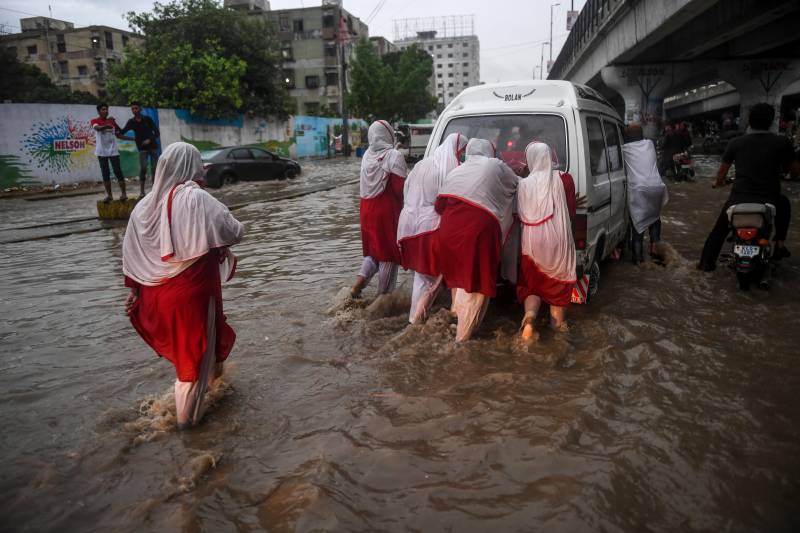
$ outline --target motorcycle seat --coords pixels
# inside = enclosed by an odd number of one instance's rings
[[[730,206],[727,210],[727,216],[730,223],[735,227],[750,227],[761,228],[764,222],[771,224],[775,215],[776,209],[774,205],[767,203],[742,203]]]

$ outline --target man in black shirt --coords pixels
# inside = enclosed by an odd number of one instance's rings
[[[131,105],[131,110],[134,115],[119,132],[120,137],[129,131],[134,131],[135,140],[139,154],[140,174],[140,198],[144,198],[147,171],[148,159],[150,160],[151,176],[154,180],[158,157],[158,149],[157,140],[160,136],[159,129],[151,118],[141,114],[141,104],[134,101]]]
[[[751,133],[733,139],[728,143],[713,187],[719,187],[724,185],[727,172],[732,164],[736,164],[736,178],[730,195],[705,243],[698,268],[705,271],[715,270],[718,256],[729,230],[729,223],[726,211],[732,205],[740,203],[769,203],[776,206],[774,246],[773,258],[789,257],[789,253],[784,244],[787,235],[791,213],[791,206],[787,197],[781,194],[780,187],[781,174],[791,169],[793,173],[798,172],[798,165],[791,143],[785,138],[769,132],[768,130],[774,118],[774,108],[768,104],[760,102],[751,108],[749,120]]]

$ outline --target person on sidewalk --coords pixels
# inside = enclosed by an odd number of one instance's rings
[[[668,191],[658,171],[656,150],[652,141],[644,138],[641,126],[637,124],[629,124],[625,130],[625,143],[623,147],[624,160],[627,171],[628,204],[631,221],[631,246],[634,265],[644,261],[644,232],[648,229],[650,240],[650,256],[655,254],[655,245],[661,240],[661,210],[668,200]]]
[[[459,134],[455,133],[449,135],[434,151],[432,155],[417,163],[406,179],[404,190],[404,206],[400,216],[397,235],[403,268],[412,270],[413,276],[412,296],[409,322],[413,324],[424,320],[441,286],[441,278],[438,271],[435,240],[438,232],[440,217],[434,207],[438,193],[446,176],[451,170],[459,165],[461,156],[467,145],[467,138]]]
[[[148,162],[150,163],[151,176],[154,180],[158,159],[158,140],[160,136],[159,130],[152,118],[141,114],[141,104],[138,102],[131,102],[131,109],[133,116],[119,132],[120,138],[128,132],[133,131],[136,144],[139,156],[140,199],[145,196],[145,191]]]
[[[437,261],[444,281],[450,289],[455,289],[452,308],[458,317],[456,342],[469,340],[482,321],[490,298],[495,297],[502,247],[512,225],[512,208],[519,179],[510,167],[495,157],[495,147],[486,139],[471,139],[466,146],[466,161],[448,174],[436,200],[435,209],[441,216],[437,241]]]
[[[223,312],[221,282],[233,278],[237,259],[228,249],[243,238],[243,227],[223,204],[201,188],[193,179],[203,175],[203,167],[199,151],[188,143],[176,142],[166,149],[156,172],[153,191],[137,204],[130,216],[123,243],[122,269],[125,277],[125,286],[131,289],[124,306],[133,326],[146,343],[160,356],[170,361],[176,369],[175,394],[177,426],[180,430],[197,424],[203,416],[205,391],[222,372],[222,364],[232,350],[236,337]]]
[[[351,289],[351,295],[355,298],[359,297],[372,278],[377,273],[379,277],[378,295],[391,292],[395,286],[398,266],[401,260],[397,239],[398,220],[403,206],[403,194],[404,182],[408,172],[404,157],[394,148],[395,136],[393,128],[384,120],[379,120],[372,123],[368,130],[369,147],[362,159],[360,178],[360,219],[363,259],[355,284]]]
[[[770,132],[775,110],[769,103],[758,103],[751,108],[749,118],[750,133],[731,139],[726,148],[718,173],[712,187],[724,186],[726,174],[733,163],[736,167],[736,177],[729,197],[723,206],[713,228],[705,242],[697,268],[703,271],[714,271],[719,255],[729,230],[727,210],[731,205],[742,203],[770,203],[776,207],[773,258],[778,259],[791,256],[785,244],[791,216],[791,205],[789,199],[781,193],[782,173],[788,171],[797,172],[800,165],[796,158],[790,141],[786,138]]]
[[[99,116],[91,120],[90,124],[95,132],[95,154],[98,159],[106,195],[104,202],[109,202],[113,199],[110,178],[110,164],[113,169],[121,191],[120,200],[127,200],[125,183],[122,171],[116,137],[120,130],[114,118],[108,116],[108,104],[102,102],[96,106]]]

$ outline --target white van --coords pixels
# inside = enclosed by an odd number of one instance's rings
[[[423,158],[433,129],[433,124],[409,124],[409,131],[410,138],[409,145],[409,151],[408,156],[411,160],[416,161]]]
[[[586,205],[578,209],[575,231],[579,277],[586,273],[590,275],[590,293],[596,291],[599,281],[599,265],[625,238],[629,222],[627,206],[626,175],[621,151],[623,126],[619,115],[605,99],[592,88],[565,81],[527,80],[477,86],[464,90],[450,103],[437,120],[426,151],[426,157],[451,133],[457,132],[469,138],[484,138],[494,143],[499,157],[520,174],[525,163],[524,147],[534,139],[546,142],[556,149],[559,170],[570,173],[574,179],[577,195],[587,197]]]

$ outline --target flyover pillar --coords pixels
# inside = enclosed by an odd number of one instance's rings
[[[724,62],[719,67],[719,73],[722,78],[736,87],[740,94],[740,129],[746,129],[748,125],[749,111],[754,104],[764,102],[772,105],[775,110],[775,118],[771,130],[777,131],[780,112],[781,98],[789,87],[800,79],[800,59],[788,59],[786,60],[755,60]]]
[[[663,102],[665,97],[669,95],[669,91],[679,80],[688,75],[688,69],[682,65],[653,64],[649,65],[607,66],[601,70],[601,76],[605,84],[619,93],[623,98],[625,105],[624,121],[641,123],[646,138],[654,139],[658,136],[662,128],[663,116]]]

